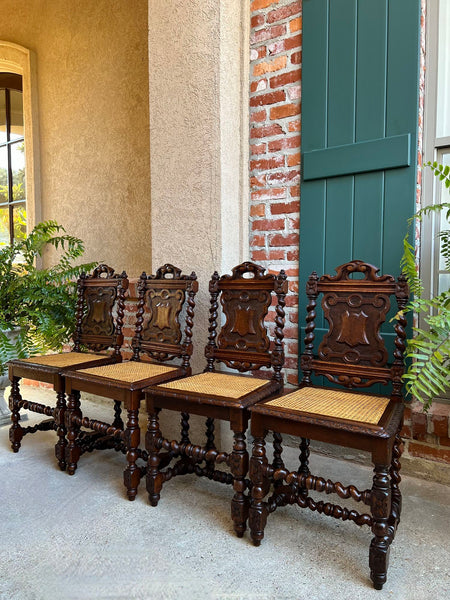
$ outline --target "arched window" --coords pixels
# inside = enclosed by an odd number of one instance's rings
[[[0,243],[12,243],[14,239],[24,237],[26,233],[26,195],[25,172],[25,146],[22,89],[22,76],[14,73],[0,72]]]

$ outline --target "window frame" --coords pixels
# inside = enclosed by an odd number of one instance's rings
[[[438,83],[439,45],[439,0],[428,0],[427,5],[426,34],[425,43],[425,75],[423,156],[426,162],[435,161],[442,165],[442,155],[450,151],[450,136],[437,137]],[[439,279],[439,262],[440,240],[437,236],[439,232],[440,216],[432,215],[432,218],[427,218],[422,221],[420,231],[420,247],[418,251],[420,275],[423,285],[425,297],[431,297],[438,294]],[[419,208],[423,208],[449,199],[442,198],[442,185],[430,168],[424,168],[422,175],[421,204]],[[445,403],[450,403],[450,394],[444,394],[437,399]],[[426,327],[426,325],[419,317],[419,327]],[[446,48],[447,54],[450,61],[450,49]]]
[[[0,72],[0,90],[5,90],[5,124],[6,140],[0,143],[0,148],[6,148],[7,152],[7,198],[6,202],[0,202],[0,208],[8,208],[9,218],[9,240],[11,244],[14,242],[14,207],[23,204],[27,205],[26,190],[25,191],[25,200],[14,200],[13,191],[12,154],[12,147],[17,144],[25,143],[25,138],[24,134],[21,136],[11,140],[11,90],[20,91],[22,95],[22,120],[23,118],[23,87],[22,76],[16,73],[4,72]],[[26,177],[26,160],[25,162],[25,179]]]

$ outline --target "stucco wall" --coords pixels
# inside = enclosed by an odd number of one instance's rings
[[[36,57],[39,110],[41,177],[41,215],[43,219],[55,219],[66,227],[69,232],[86,241],[86,260],[103,260],[118,270],[126,269],[132,277],[151,267],[148,79],[147,40],[147,0],[133,0],[132,5],[122,0],[72,0],[68,2],[40,0],[1,0],[0,39],[18,44],[34,51]]]
[[[186,2],[179,0],[150,0],[149,5],[149,67],[153,270],[169,260],[187,272],[196,271],[200,286],[198,295],[194,330],[195,348],[193,366],[195,370],[204,368],[203,349],[207,339],[209,297],[208,283],[213,271],[226,272],[248,256],[247,223],[248,218],[247,175],[248,137],[247,122],[248,100],[245,73],[248,68],[248,31],[249,9],[247,0],[193,0]]]

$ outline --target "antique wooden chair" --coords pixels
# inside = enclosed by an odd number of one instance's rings
[[[152,386],[146,390],[147,406],[149,417],[146,447],[148,453],[147,488],[151,505],[157,505],[163,483],[174,476],[191,473],[234,486],[234,492],[231,507],[235,530],[238,536],[242,536],[245,530],[248,511],[247,481],[248,459],[245,436],[249,420],[248,407],[259,400],[271,397],[282,389],[283,345],[284,309],[287,286],[286,276],[283,271],[278,275],[264,274],[264,268],[246,261],[233,269],[232,274],[220,277],[215,271],[209,285],[210,296],[209,340],[205,349],[207,365],[203,373],[170,383]],[[157,414],[163,408],[181,412],[181,441],[170,441],[162,437]],[[215,446],[214,419],[229,421],[234,437],[232,453],[219,451]],[[205,446],[191,444],[189,436],[189,413],[207,417]],[[257,370],[264,366],[272,370],[271,380],[215,371],[215,362],[221,362],[240,373]],[[271,345],[264,322],[274,295],[277,302],[274,341]],[[217,335],[219,295],[225,322]],[[214,467],[221,461],[230,467],[231,474]],[[172,466],[165,469],[167,456],[174,458],[181,457]]]
[[[386,580],[389,549],[400,519],[401,495],[399,491],[401,443],[400,433],[403,415],[402,388],[403,358],[406,322],[401,312],[395,327],[393,361],[388,365],[389,355],[379,329],[391,307],[390,298],[395,295],[400,312],[408,301],[408,286],[403,276],[396,281],[390,275],[378,276],[376,267],[361,261],[354,261],[338,267],[336,276],[311,274],[307,284],[308,300],[304,352],[301,358],[303,378],[298,389],[251,407],[251,430],[254,437],[253,451],[250,463],[250,477],[252,484],[249,524],[253,543],[258,546],[263,538],[267,515],[279,506],[294,504],[343,520],[352,520],[358,525],[369,525],[373,533],[369,561],[372,581],[376,589],[381,589]],[[360,491],[353,485],[346,486],[311,475],[308,464],[310,438],[317,440],[370,452],[375,466],[372,489]],[[294,471],[287,470],[281,458],[282,446],[281,433],[300,437],[300,467]],[[342,498],[351,498],[370,507],[371,516],[326,502],[312,500],[308,490],[336,494]],[[314,355],[314,339],[316,299],[322,294],[322,308],[329,327]],[[265,436],[269,430],[273,432],[278,449],[271,465],[266,457]],[[391,385],[388,397],[352,390],[368,387],[376,383]],[[311,377],[313,373],[351,390],[313,385]],[[271,488],[273,494],[264,501]]]
[[[123,340],[122,330],[124,310],[124,296],[128,286],[128,280],[125,272],[117,276],[108,265],[101,264],[89,275],[82,274],[77,283],[77,307],[75,332],[73,338],[74,343],[72,351],[23,359],[16,359],[9,362],[9,376],[12,385],[10,399],[12,425],[9,433],[13,451],[18,452],[24,435],[38,431],[56,430],[58,439],[55,450],[59,466],[64,471],[66,467],[65,457],[66,435],[64,416],[66,407],[65,392],[65,372],[69,369],[82,368],[94,365],[105,365],[122,361],[120,350]],[[24,377],[33,380],[52,384],[57,396],[56,407],[49,406],[25,400],[21,396],[19,382]],[[20,425],[20,412],[22,408],[51,417],[51,419],[42,421],[34,426],[24,427]],[[111,354],[99,354],[110,348],[114,349]]]
[[[81,454],[96,449],[113,448],[126,454],[127,464],[124,474],[124,481],[129,499],[134,501],[140,479],[146,469],[135,464],[140,457],[146,460],[147,456],[140,448],[139,410],[144,388],[151,384],[180,378],[190,374],[190,359],[192,352],[192,330],[195,304],[194,300],[198,287],[195,272],[189,276],[181,274],[181,270],[167,263],[153,275],[141,274],[138,286],[139,299],[134,337],[132,341],[133,353],[132,359],[119,364],[83,369],[67,373],[66,386],[68,397],[66,420],[68,444],[66,450],[66,458],[69,474],[74,474]],[[81,411],[80,394],[81,390],[114,400],[115,419],[111,424],[84,417]],[[122,403],[126,409],[128,417],[125,429],[121,416]],[[143,352],[150,358],[152,362],[140,360]],[[177,358],[182,364],[166,363]],[[183,336],[181,323],[183,319],[185,327]]]

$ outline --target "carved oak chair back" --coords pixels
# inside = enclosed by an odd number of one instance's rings
[[[218,272],[214,273],[209,285],[210,297],[209,340],[205,350],[207,361],[206,371],[215,371],[214,362],[223,362],[227,366],[242,372],[252,371],[265,367],[273,370],[272,379],[282,382],[281,370],[284,362],[283,343],[284,308],[287,289],[286,276],[282,270],[278,275],[264,273],[266,269],[253,263],[245,262],[233,269],[232,274],[219,277]],[[265,320],[272,302],[273,292],[277,298],[274,339],[271,343]],[[218,319],[219,299],[225,321],[217,333]]]
[[[403,421],[402,380],[406,321],[403,312],[409,297],[408,287],[404,277],[380,276],[374,266],[358,260],[337,267],[335,276],[312,274],[308,280],[306,293],[308,298],[304,352],[301,358],[303,377],[299,388],[285,392],[273,399],[251,406],[251,429],[254,441],[250,464],[251,502],[249,517],[251,536],[255,545],[259,545],[263,538],[267,515],[280,506],[294,504],[340,519],[371,527],[373,535],[369,553],[370,576],[376,589],[381,589],[386,580],[389,550],[400,520],[401,504],[400,482],[401,430]],[[366,451],[371,454],[374,471],[372,488],[362,491],[353,485],[346,486],[311,474],[309,467],[309,439]],[[296,471],[286,470],[282,456],[282,433],[299,437],[300,463]],[[370,507],[370,515],[329,502],[317,501],[309,495],[310,490],[352,499]],[[391,357],[379,329],[396,303],[399,311],[395,326],[394,350]],[[316,309],[319,296],[328,327],[315,350]],[[265,437],[270,430],[274,435],[273,462],[269,462],[265,448]],[[392,385],[389,397],[376,394],[366,388],[376,384]],[[313,374],[348,389],[313,384]]]
[[[284,308],[287,291],[287,278],[282,270],[279,275],[264,274],[265,269],[251,262],[245,262],[235,267],[230,275],[219,276],[215,271],[209,284],[210,298],[209,337],[205,350],[207,364],[204,372],[179,380],[150,386],[145,390],[149,415],[146,446],[148,456],[146,480],[150,504],[155,507],[158,503],[163,483],[175,476],[193,473],[223,483],[233,485],[234,493],[231,503],[231,511],[237,536],[242,536],[246,527],[248,511],[248,454],[245,437],[250,415],[248,408],[260,400],[272,397],[281,391],[282,385]],[[179,441],[164,438],[159,428],[159,413],[161,409],[175,410],[181,414],[181,428]],[[220,451],[215,445],[215,419],[229,422],[233,435],[233,447],[231,452]],[[206,417],[205,442],[199,445],[191,444],[189,432],[189,414]],[[276,315],[273,339],[271,342],[267,324],[270,304],[275,304]],[[271,380],[248,376],[243,373],[255,371],[263,367],[273,370]],[[230,369],[238,370],[238,374],[216,368],[216,363],[223,363]],[[216,468],[226,462],[229,472]]]
[[[59,465],[63,471],[66,467],[65,457],[66,431],[64,420],[66,406],[65,395],[66,372],[70,369],[80,369],[92,366],[108,365],[122,361],[120,350],[123,340],[122,328],[123,324],[125,293],[128,287],[127,273],[116,275],[113,269],[102,263],[90,275],[82,274],[77,282],[77,307],[72,351],[9,361],[9,376],[12,383],[10,401],[12,424],[10,430],[10,438],[13,451],[18,453],[22,439],[26,434],[38,431],[56,430],[58,438],[55,450]],[[57,396],[56,408],[22,399],[19,380],[23,377],[52,384]],[[51,417],[32,427],[21,427],[20,422],[20,412],[22,408]],[[110,348],[114,351],[109,354],[97,354]]]
[[[315,272],[308,279],[306,292],[308,299],[304,351],[300,361],[303,374],[302,384],[311,385],[311,374],[323,375],[331,382],[350,388],[367,388],[378,382],[385,385],[392,381],[392,397],[401,401],[401,394],[403,367],[403,356],[405,332],[399,320],[395,327],[396,335],[393,357],[389,355],[381,329],[391,308],[391,298],[396,297],[399,310],[403,310],[408,300],[408,286],[405,278],[401,276],[397,282],[391,275],[378,276],[378,269],[372,265],[356,260],[338,267],[336,276],[324,275],[319,278]],[[316,356],[314,352],[316,307],[319,294],[323,296],[321,303],[324,316],[328,324],[328,329],[321,341]],[[355,274],[360,276],[354,279]]]
[[[198,290],[198,284],[196,274],[182,275],[181,270],[168,263],[157,270],[156,274],[147,276],[145,272],[141,275],[138,286],[138,305],[135,332],[132,342],[133,354],[133,360],[140,360],[141,352],[153,359],[162,362],[176,358],[180,358],[184,367],[188,368],[193,349],[192,342],[192,332],[195,302],[195,295]],[[182,328],[182,317],[184,317],[184,332]]]
[[[120,356],[120,349],[123,343],[123,336],[122,332],[124,312],[124,296],[129,284],[125,272],[119,275],[115,273],[113,269],[104,264],[100,264],[90,275],[82,274],[77,283],[77,303],[76,326],[74,334],[74,351],[80,351],[82,346],[97,352],[113,347],[115,356]]]
[[[196,274],[182,275],[181,270],[170,264],[165,264],[153,275],[141,274],[138,284],[138,303],[134,336],[132,340],[132,359],[117,365],[77,370],[66,374],[66,387],[68,394],[68,404],[66,416],[68,442],[66,452],[67,471],[72,476],[75,472],[82,453],[111,448],[126,454],[127,463],[124,472],[124,482],[129,500],[134,500],[144,468],[137,465],[138,458],[146,460],[146,455],[140,448],[139,409],[144,396],[143,389],[149,385],[181,379],[190,374],[190,358],[192,354],[192,332],[196,294],[198,287]],[[80,395],[83,390],[114,401],[114,419],[111,423],[92,419],[82,413]],[[127,414],[126,423],[122,419],[121,414],[124,407]],[[151,360],[142,360],[143,354]]]

